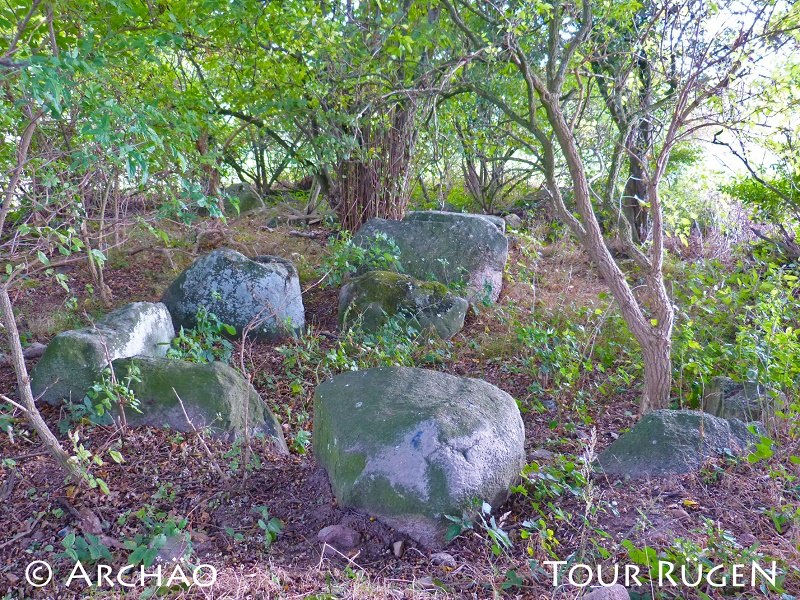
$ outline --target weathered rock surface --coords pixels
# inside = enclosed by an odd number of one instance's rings
[[[524,465],[524,425],[513,397],[486,382],[417,368],[384,367],[344,373],[318,386],[315,392],[314,415],[314,452],[319,463],[327,470],[334,493],[342,505],[366,511],[426,546],[435,548],[442,545],[446,515],[458,515],[472,508],[474,499],[485,501],[496,507],[507,497],[509,487]]]
[[[31,386],[35,397],[40,397],[44,402],[55,404],[63,400],[81,401],[87,391],[110,360],[138,355],[153,356],[164,356],[175,334],[167,307],[161,303],[135,302],[114,310],[96,322],[94,327],[62,332],[53,338],[31,374]]]
[[[594,589],[584,597],[584,600],[630,600],[630,596],[629,593],[625,587],[619,584],[615,584],[607,587],[599,587]]]
[[[690,473],[698,469],[709,460],[729,451],[735,454],[744,454],[756,438],[742,421],[722,419],[701,411],[680,411],[663,409],[647,413],[629,432],[622,435],[599,456],[598,460],[605,473],[612,475],[627,475],[634,478]]]
[[[727,419],[734,418],[746,422],[771,420],[774,414],[775,402],[767,389],[754,382],[735,382],[731,379],[726,377],[715,377],[712,381],[703,398],[703,407],[706,412]]]
[[[517,215],[513,213],[509,213],[503,217],[506,224],[509,228],[516,229],[520,228],[522,224],[522,219]]]
[[[196,326],[196,315],[199,308],[204,307],[223,322],[234,326],[238,337],[253,318],[262,322],[250,331],[250,335],[257,338],[272,339],[301,330],[306,322],[297,270],[290,261],[274,256],[260,256],[251,260],[238,252],[228,249],[220,249],[199,258],[182,273],[164,293],[162,300],[169,310],[176,330],[181,327],[190,328]]]
[[[276,447],[285,453],[287,449],[280,425],[276,418],[266,407],[255,389],[243,376],[230,367],[218,361],[210,363],[194,363],[164,358],[136,357],[116,360],[111,363],[118,376],[123,377],[127,374],[129,366],[134,363],[139,369],[141,382],[132,382],[131,388],[139,403],[139,412],[126,408],[126,418],[129,425],[136,426],[144,425],[156,427],[167,426],[172,429],[184,432],[192,431],[178,399],[179,396],[192,424],[199,430],[207,426],[214,436],[230,438],[244,433],[246,424],[252,434],[262,433],[275,439]]]
[[[238,213],[232,202],[226,198],[224,205],[226,215],[236,216],[238,214],[244,214],[265,208],[265,204],[260,196],[251,186],[243,184],[233,184],[224,190],[232,197],[238,199]]]
[[[325,527],[317,533],[318,542],[327,544],[341,551],[349,550],[358,546],[361,542],[361,535],[353,529],[344,525],[336,524]]]
[[[505,221],[498,217],[434,211],[410,212],[403,221],[396,221],[374,218],[363,225],[354,237],[356,243],[367,246],[377,233],[384,233],[395,241],[400,251],[399,261],[404,273],[421,280],[434,280],[449,286],[465,285],[467,299],[471,302],[496,301],[501,291],[503,270],[508,256],[508,241],[504,234]]]
[[[467,301],[450,293],[444,285],[436,282],[422,282],[406,275],[385,271],[370,271],[350,281],[341,288],[339,298],[339,319],[342,326],[360,319],[360,326],[366,331],[376,331],[391,317],[400,318],[420,331],[432,328],[442,339],[448,339],[461,330],[468,307]]]

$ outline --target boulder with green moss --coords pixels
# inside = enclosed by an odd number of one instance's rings
[[[63,332],[54,337],[31,374],[31,386],[35,397],[52,405],[64,400],[80,401],[96,379],[99,373],[111,360],[138,355],[155,356],[164,356],[175,334],[167,307],[162,303],[135,302],[110,312],[91,327]]]
[[[190,328],[195,327],[197,311],[202,307],[236,329],[236,335],[240,336],[250,321],[258,324],[250,331],[251,338],[272,339],[300,331],[304,327],[305,317],[300,285],[297,270],[290,261],[275,256],[261,256],[250,259],[232,249],[221,249],[212,252],[194,261],[165,291],[162,300],[169,310],[176,330],[181,327]]]
[[[265,204],[260,194],[250,185],[240,183],[228,186],[225,190],[227,197],[224,202],[224,206],[225,214],[229,216],[236,216],[240,214],[244,214],[265,208]]]
[[[598,462],[606,474],[639,478],[691,473],[698,470],[711,459],[727,455],[745,455],[757,439],[742,421],[735,419],[726,420],[701,411],[683,411],[663,409],[649,412],[628,432],[622,435],[600,454]]]
[[[508,240],[503,232],[505,224],[502,218],[436,211],[410,212],[403,221],[396,221],[374,218],[366,222],[354,237],[354,242],[362,246],[369,245],[378,233],[383,233],[394,240],[400,251],[399,261],[403,272],[417,279],[438,281],[463,294],[473,304],[496,301],[501,291],[503,271],[508,257]]]
[[[341,505],[365,511],[428,547],[442,546],[447,515],[460,516],[474,506],[474,501],[485,501],[496,507],[506,499],[509,488],[524,466],[524,427],[517,405],[511,396],[487,382],[424,369],[397,367],[382,367],[341,374],[317,387],[314,400],[314,451],[317,461],[327,470],[334,493]]]
[[[376,331],[390,318],[398,318],[421,331],[432,329],[443,339],[448,339],[461,330],[468,307],[467,301],[449,292],[444,285],[436,282],[423,282],[406,275],[385,271],[371,271],[349,281],[341,288],[339,298],[339,318],[342,325],[358,321],[364,331]]]
[[[244,433],[246,426],[252,435],[261,433],[274,439],[277,448],[283,452],[287,451],[280,424],[275,417],[265,406],[258,393],[246,378],[229,366],[217,361],[209,363],[195,363],[165,358],[135,357],[115,360],[112,364],[117,377],[124,380],[132,364],[139,370],[138,381],[132,381],[130,387],[139,403],[137,412],[129,407],[125,412],[127,423],[133,426],[167,427],[182,432],[193,431],[192,425],[199,430],[206,428],[214,436],[231,438]]]

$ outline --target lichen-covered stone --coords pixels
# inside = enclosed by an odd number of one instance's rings
[[[756,440],[745,423],[736,419],[725,420],[701,411],[680,411],[664,409],[647,413],[629,432],[622,435],[598,456],[598,462],[606,474],[628,476],[635,478],[691,473],[703,466],[707,461],[729,452],[735,455],[743,455]]]
[[[499,216],[476,213],[456,213],[449,211],[428,210],[430,211],[409,211],[404,218],[404,221],[435,221],[450,224],[454,222],[461,222],[466,219],[480,219],[490,223],[496,227],[501,233],[505,233],[507,223],[504,218]]]
[[[99,373],[111,360],[138,355],[155,356],[164,356],[175,334],[169,312],[163,303],[134,302],[110,312],[91,327],[63,332],[54,337],[31,374],[31,386],[35,397],[40,397],[42,401],[52,404],[65,400],[80,401],[96,379]]]
[[[423,282],[406,275],[385,271],[371,271],[349,281],[342,287],[339,297],[339,319],[343,326],[358,320],[365,331],[374,331],[381,327],[390,317],[399,318],[421,331],[432,329],[443,339],[448,339],[461,330],[468,307],[467,301],[450,293],[444,285],[436,282]]]
[[[474,500],[485,501],[496,507],[507,497],[508,489],[524,465],[524,426],[514,398],[485,381],[416,368],[383,367],[342,374],[316,387],[314,406],[314,450],[316,459],[328,472],[334,493],[341,504],[368,512],[428,547],[442,546],[446,515],[460,515],[471,508]]]
[[[254,190],[252,186],[244,184],[235,184],[227,187],[225,191],[229,196],[238,199],[238,213],[230,199],[226,198],[224,204],[224,208],[226,215],[236,216],[238,214],[244,214],[265,208],[265,204],[261,196]]]
[[[198,430],[208,427],[212,435],[229,438],[243,434],[246,422],[251,434],[262,433],[274,439],[277,447],[282,451],[287,451],[281,428],[275,416],[265,407],[264,403],[249,381],[232,368],[218,361],[210,363],[193,363],[165,358],[136,357],[116,360],[111,364],[120,379],[125,377],[131,364],[135,364],[140,372],[140,382],[132,382],[130,387],[139,402],[139,412],[129,409],[125,410],[128,424],[133,426],[146,425],[157,427],[165,426],[183,432],[192,431],[178,400],[180,398],[192,423]]]
[[[726,419],[735,418],[745,422],[760,421],[770,422],[774,416],[775,406],[775,400],[770,394],[769,390],[755,382],[736,382],[726,377],[715,377],[712,381],[703,398],[703,407],[706,412]]]
[[[410,212],[402,222],[377,218],[371,219],[362,226],[354,237],[354,242],[363,246],[369,245],[376,234],[383,233],[394,240],[400,251],[399,261],[404,273],[421,280],[434,280],[451,287],[465,286],[467,300],[476,305],[484,301],[496,302],[501,290],[503,272],[508,255],[508,241],[503,233],[505,224],[503,218],[436,211]]]
[[[195,260],[165,291],[162,300],[169,310],[176,330],[181,327],[190,328],[196,326],[196,315],[200,307],[204,307],[223,322],[233,326],[238,337],[249,323],[254,319],[260,322],[249,334],[254,338],[271,339],[303,330],[305,322],[304,309],[297,270],[290,261],[274,256],[260,256],[251,260],[240,253],[229,249],[220,249]]]

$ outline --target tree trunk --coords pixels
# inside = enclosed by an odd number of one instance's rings
[[[60,445],[57,439],[42,418],[36,406],[30,385],[30,380],[24,358],[18,330],[13,313],[12,304],[6,286],[0,286],[0,313],[6,328],[7,338],[10,350],[10,357],[16,375],[18,386],[18,393],[23,403],[22,407],[29,422],[46,448],[66,473],[72,476],[78,481],[82,480],[83,474],[81,470]]]
[[[639,340],[643,355],[645,384],[643,395],[640,405],[640,416],[652,410],[667,408],[669,404],[672,380],[671,341],[668,337],[650,334]]]

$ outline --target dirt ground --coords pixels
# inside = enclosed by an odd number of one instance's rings
[[[695,475],[650,481],[613,481],[595,473],[581,493],[553,496],[546,514],[552,535],[521,540],[522,523],[543,517],[524,494],[513,494],[497,514],[514,543],[512,549],[495,557],[483,531],[468,531],[445,548],[456,565],[432,565],[431,554],[372,518],[338,506],[309,446],[306,453],[276,454],[264,440],[254,440],[252,450],[260,465],[250,471],[240,464],[241,449],[224,442],[155,429],[117,430],[105,427],[82,428],[82,443],[97,452],[114,444],[126,461],[120,465],[108,460],[97,472],[109,485],[110,494],[89,493],[69,484],[20,419],[12,437],[0,433],[0,457],[15,461],[0,466],[0,598],[122,598],[120,590],[73,591],[51,586],[36,590],[25,584],[25,568],[34,559],[49,560],[63,577],[72,563],[59,555],[64,537],[71,532],[99,535],[121,565],[128,553],[120,544],[134,537],[148,517],[186,519],[195,563],[213,564],[220,572],[214,588],[168,592],[168,597],[231,598],[447,598],[578,598],[580,590],[566,586],[554,588],[550,579],[531,562],[552,560],[548,547],[561,558],[591,551],[595,540],[608,539],[615,552],[602,562],[629,562],[622,540],[661,549],[680,537],[706,544],[708,519],[730,533],[743,555],[749,547],[794,566],[784,588],[800,595],[798,530],[778,530],[767,511],[785,491],[770,474],[769,465],[720,462]],[[513,269],[497,307],[468,317],[465,329],[453,340],[448,359],[434,367],[454,374],[483,378],[517,398],[523,408],[528,459],[543,468],[563,456],[597,454],[636,422],[638,391],[629,388],[612,395],[597,393],[590,373],[580,383],[592,395],[585,418],[572,418],[572,398],[556,396],[532,409],[531,373],[516,367],[514,341],[506,319],[510,305],[523,312],[571,310],[577,305],[605,308],[608,302],[599,298],[603,288],[582,253],[555,244],[527,264],[516,243],[512,258],[535,271],[535,286],[515,282]],[[15,292],[22,330],[31,331],[31,341],[46,343],[55,331],[80,325],[104,311],[86,289],[87,276],[79,266],[69,273],[79,308],[64,318],[67,294],[54,282],[45,280]],[[134,300],[157,301],[163,289],[192,258],[190,243],[170,253],[145,252],[110,260],[106,278],[118,306]],[[292,235],[290,227],[265,228],[253,217],[239,220],[229,233],[249,254],[276,254],[298,261],[301,274],[324,254],[328,231],[312,228],[313,237]],[[255,343],[243,349],[254,383],[268,405],[284,410],[280,415],[311,413],[311,396],[292,391],[277,344]],[[306,319],[323,345],[335,341],[337,291],[314,285],[313,277],[304,276]],[[350,555],[323,553],[316,535],[325,525],[345,524],[362,533],[363,544]],[[285,526],[268,549],[254,507],[264,507]],[[17,387],[10,366],[0,366],[0,391],[7,394]],[[42,414],[56,432],[64,409],[45,407]],[[310,430],[312,422],[285,422],[287,440],[301,427]],[[701,598],[694,591],[665,592],[665,598]],[[772,597],[750,589],[738,597]],[[402,552],[392,551],[397,541],[405,542]],[[647,589],[639,589],[641,599],[653,596]],[[708,597],[737,597],[711,591]],[[221,479],[214,465],[226,472],[228,480]],[[509,571],[522,578],[515,586]]]

